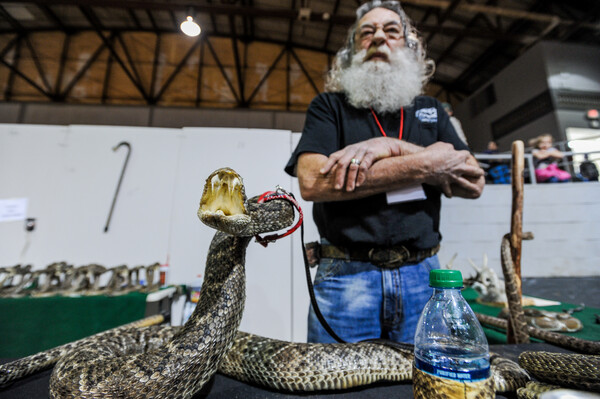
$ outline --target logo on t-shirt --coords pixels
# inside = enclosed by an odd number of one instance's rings
[[[422,122],[425,123],[436,123],[438,115],[437,114],[437,109],[433,107],[429,108],[424,108],[416,110],[415,116]]]

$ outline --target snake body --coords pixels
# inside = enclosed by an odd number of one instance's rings
[[[291,391],[309,391],[343,389],[364,385],[380,381],[411,381],[412,350],[407,348],[394,348],[380,344],[368,342],[349,344],[330,344],[298,343],[276,340],[246,333],[240,332],[233,346],[220,366],[219,371],[239,380],[258,383],[269,388]]]
[[[516,343],[530,342],[528,337],[532,336],[563,347],[588,354],[572,354],[552,353],[541,351],[525,351],[519,357],[519,364],[531,375],[539,380],[542,384],[532,381],[517,389],[517,396],[521,399],[538,398],[544,392],[561,388],[561,386],[547,385],[559,382],[563,386],[579,389],[600,391],[600,355],[600,342],[588,341],[527,325],[521,302],[520,286],[516,274],[512,258],[510,242],[510,235],[506,234],[502,239],[501,250],[501,256],[509,313],[508,321],[485,315],[477,315],[481,322],[507,329],[510,322]],[[532,239],[532,233],[524,233],[523,239]]]
[[[501,261],[505,282],[505,288],[509,312],[509,321],[511,325],[515,341],[515,343],[525,343],[529,342],[529,336],[527,330],[527,324],[523,310],[521,300],[520,283],[517,279],[511,252],[510,239],[510,233],[503,236],[501,244]]]
[[[236,378],[277,389],[307,391],[347,388],[379,381],[410,381],[412,377],[413,350],[409,347],[383,345],[379,343],[331,344],[291,343],[238,332],[245,299],[245,250],[252,236],[262,232],[279,230],[291,224],[294,217],[293,208],[287,201],[278,199],[262,203],[256,197],[247,201],[240,176],[229,168],[212,173],[207,180],[200,204],[199,216],[204,223],[217,229],[209,250],[205,271],[205,278],[198,305],[187,323],[182,327],[157,326],[142,328],[125,327],[64,346],[61,350],[52,350],[0,366],[0,385],[33,372],[28,363],[37,362],[48,368],[56,362],[50,381],[50,398],[188,398],[201,389],[217,369]],[[491,359],[495,388],[499,392],[514,391],[530,378],[515,362],[493,355]]]
[[[220,361],[231,345],[240,323],[245,301],[245,250],[253,235],[282,228],[293,222],[293,208],[287,203],[272,202],[259,207],[254,200],[248,202],[248,210],[244,209],[246,199],[241,177],[229,168],[212,173],[207,180],[200,204],[199,217],[206,224],[218,229],[210,245],[205,271],[205,281],[199,301],[193,314],[183,328],[157,331],[153,328],[140,329],[132,333],[105,337],[101,341],[91,340],[83,343],[59,360],[54,369],[50,381],[50,398],[188,398],[201,389],[216,371]],[[272,208],[277,210],[277,218],[269,217]]]
[[[380,381],[393,382],[411,382],[414,376],[413,372],[414,348],[409,344],[397,344],[386,342],[363,342],[344,344],[294,343],[276,340],[246,333],[239,332],[232,348],[227,354],[219,367],[219,371],[236,379],[255,383],[272,389],[291,391],[312,391],[344,389],[365,385]],[[490,353],[490,360],[493,382],[490,388],[492,392],[513,392],[527,383],[529,376],[518,364],[495,353]],[[430,387],[435,388],[434,384],[429,383]]]
[[[505,329],[507,329],[507,324],[511,322],[517,342],[528,342],[529,336],[543,340],[564,348],[587,354],[596,355],[600,355],[600,341],[591,341],[546,330],[528,325],[526,321],[521,302],[520,288],[516,277],[514,265],[512,259],[510,245],[510,237],[508,234],[503,237],[501,247],[501,258],[509,310],[509,321],[495,317],[481,314],[476,314],[480,322]],[[524,239],[532,239],[531,233],[524,233]]]
[[[529,371],[534,377],[543,382],[550,383],[559,384],[566,387],[600,392],[600,356],[590,355],[526,351],[520,354],[519,359],[519,363]]]

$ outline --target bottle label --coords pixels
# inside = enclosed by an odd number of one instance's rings
[[[490,367],[468,371],[459,371],[443,367],[435,366],[429,363],[422,361],[415,356],[414,363],[415,361],[415,367],[420,370],[438,377],[464,382],[468,382],[482,380],[488,378],[490,375]]]
[[[494,379],[491,377],[481,380],[473,381],[461,381],[433,375],[418,369],[413,365],[412,373],[413,389],[413,395],[415,399],[449,398],[456,399],[492,399],[496,398],[494,386]]]

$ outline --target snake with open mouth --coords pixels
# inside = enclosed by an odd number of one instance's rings
[[[350,388],[379,381],[411,381],[412,375],[413,349],[407,346],[365,342],[346,344],[293,343],[266,338],[238,331],[245,300],[245,251],[252,237],[260,233],[279,230],[290,225],[294,219],[293,205],[284,199],[261,201],[256,197],[246,200],[242,178],[233,170],[226,168],[215,171],[207,178],[198,213],[201,221],[217,230],[209,249],[205,271],[205,278],[198,304],[185,326],[122,327],[0,366],[0,386],[56,363],[50,381],[50,398],[188,398],[201,389],[217,370],[243,381],[249,381],[272,388],[293,391],[307,391]],[[496,392],[514,391],[530,378],[516,363],[492,354],[491,361]]]

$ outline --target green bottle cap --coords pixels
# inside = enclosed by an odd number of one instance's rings
[[[463,285],[462,273],[458,270],[437,269],[435,270],[431,270],[429,276],[429,286],[436,288],[461,288]]]

